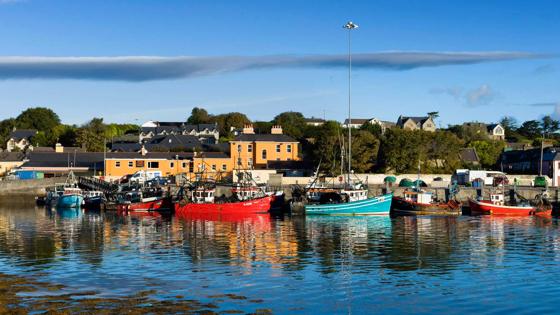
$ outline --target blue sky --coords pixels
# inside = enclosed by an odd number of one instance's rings
[[[80,124],[97,115],[110,122],[141,122],[147,120],[184,120],[194,106],[201,106],[213,113],[240,111],[257,120],[268,120],[281,111],[296,110],[310,116],[341,120],[346,117],[347,71],[343,64],[347,46],[347,35],[341,26],[350,19],[361,26],[352,34],[353,52],[364,55],[364,66],[353,72],[353,116],[361,118],[374,117],[395,121],[400,114],[418,116],[430,111],[440,111],[440,125],[470,120],[492,122],[510,114],[521,120],[534,119],[546,114],[555,114],[560,119],[560,109],[556,105],[560,100],[560,67],[558,34],[560,30],[560,3],[556,1],[202,1],[162,1],[126,0],[112,1],[0,0],[0,119],[15,116],[23,109],[32,106],[47,106],[53,108],[65,122]],[[434,58],[447,58],[441,52],[455,53],[529,53],[520,57],[488,60],[483,57],[476,63],[445,62],[439,66],[427,65],[423,60],[415,67],[386,66],[387,58],[380,52],[402,53],[423,52]],[[145,71],[145,61],[113,59],[121,56],[155,56],[169,63],[164,70],[158,63]],[[100,71],[99,60],[79,59],[79,64],[68,66],[68,57],[105,57]],[[190,61],[173,59],[182,56],[197,56],[193,66],[202,71],[192,73]],[[6,58],[13,56],[29,57],[23,61]],[[54,62],[45,70],[45,60]],[[41,59],[36,57],[58,57],[62,59]],[[292,60],[278,62],[278,56]],[[241,58],[242,67],[232,56]],[[302,59],[311,56],[311,61]]]

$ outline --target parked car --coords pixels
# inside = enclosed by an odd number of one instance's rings
[[[138,171],[131,176],[129,180],[130,183],[143,184],[147,181],[152,180],[159,177],[160,179],[162,176],[162,172],[160,171]]]
[[[148,186],[165,186],[169,184],[169,180],[167,178],[161,177],[157,177],[155,178],[147,181],[144,183]]]

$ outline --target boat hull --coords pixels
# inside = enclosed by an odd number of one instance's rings
[[[194,213],[217,213],[242,214],[265,213],[271,209],[271,205],[274,200],[274,196],[266,196],[260,198],[244,201],[224,203],[189,203],[183,204],[179,203],[175,203],[175,211],[177,214]]]
[[[84,201],[84,207],[87,208],[96,209],[100,208],[103,202],[103,198],[100,196],[98,197],[86,198]]]
[[[469,203],[471,211],[471,213],[476,214],[498,215],[513,216],[528,216],[533,215],[546,216],[550,216],[552,212],[552,208],[548,208],[538,209],[532,206],[514,206],[498,205],[492,204],[488,201],[478,201],[473,199],[469,199]]]
[[[396,214],[413,215],[452,215],[457,216],[462,214],[462,210],[461,203],[451,200],[446,203],[440,203],[424,204],[408,201],[401,197],[393,197],[391,208],[392,212]]]
[[[171,202],[169,198],[164,198],[151,201],[139,202],[120,204],[117,205],[117,210],[122,212],[125,211],[143,212],[162,211],[169,211],[173,208]]]
[[[63,196],[59,196],[57,200],[56,205],[58,208],[80,208],[83,203],[83,196],[79,195],[61,195]]]
[[[305,214],[308,215],[388,215],[390,212],[392,200],[392,194],[387,194],[370,198],[363,200],[344,203],[311,205],[305,205]]]

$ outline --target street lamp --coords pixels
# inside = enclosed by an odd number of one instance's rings
[[[358,28],[358,25],[353,23],[351,20],[342,27],[348,30],[348,122],[347,126],[348,130],[348,173],[348,179],[347,183],[350,185],[351,161],[352,156],[351,151],[351,71],[352,67],[351,46],[351,30]]]

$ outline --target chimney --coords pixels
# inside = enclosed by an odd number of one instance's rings
[[[252,124],[248,124],[244,126],[242,133],[245,134],[254,134],[254,129]]]
[[[281,126],[279,125],[276,125],[272,126],[271,130],[271,134],[283,134],[283,131]]]
[[[145,147],[146,146],[142,145],[140,152],[142,156],[145,156],[148,152]]]
[[[56,143],[55,146],[55,152],[58,153],[62,153],[64,152],[64,148],[60,143]]]

